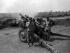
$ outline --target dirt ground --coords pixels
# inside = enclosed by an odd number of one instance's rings
[[[34,47],[28,48],[28,45],[24,43],[20,42],[18,35],[19,28],[5,28],[7,29],[0,30],[0,53],[49,53],[49,51],[47,49],[39,47]],[[52,42],[51,43],[55,49],[59,51],[59,53],[70,53],[70,40],[69,40],[65,40],[69,38],[66,38],[62,37],[62,38],[66,39],[64,40],[56,40]],[[52,28],[52,32],[54,32],[67,35],[69,36],[70,34],[70,27],[56,26]],[[61,38],[61,37],[60,37],[60,38]]]

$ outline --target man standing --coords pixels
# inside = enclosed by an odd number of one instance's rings
[[[45,30],[46,31],[48,35],[47,36],[47,40],[50,41],[51,29],[51,28],[54,24],[53,20],[52,20],[48,17],[47,17]]]
[[[49,17],[47,17],[46,24],[45,30],[47,33],[47,41],[51,40],[50,39],[50,35],[51,29],[51,21]]]

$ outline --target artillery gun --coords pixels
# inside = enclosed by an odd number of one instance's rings
[[[29,32],[31,29],[28,27],[25,30],[23,30],[22,29],[19,31],[19,38],[22,42],[24,42],[24,43],[28,43],[28,44],[32,43],[32,44],[38,42],[40,46],[42,45],[44,47],[49,50],[51,53],[57,53],[57,51],[56,52],[54,48],[52,48],[50,45],[47,44],[47,42],[45,40],[39,37],[39,35],[34,34],[34,37],[36,37],[34,38],[35,39],[34,42],[31,42],[29,41]],[[29,24],[32,24],[30,23],[31,19],[30,19]],[[33,39],[30,38],[32,41]],[[36,23],[36,22],[33,22]],[[36,25],[35,25],[36,28]],[[31,28],[34,29],[34,28]],[[32,26],[33,27],[33,26]]]

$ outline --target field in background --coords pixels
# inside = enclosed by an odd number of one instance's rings
[[[55,25],[64,26],[70,26],[70,16],[67,16],[63,17],[59,17],[55,18],[57,17],[53,18],[55,17],[51,18],[54,22],[55,20]]]

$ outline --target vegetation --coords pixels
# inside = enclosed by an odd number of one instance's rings
[[[68,11],[61,11],[51,12],[53,11],[47,12],[40,12],[34,17],[59,17],[70,16],[70,10]]]

